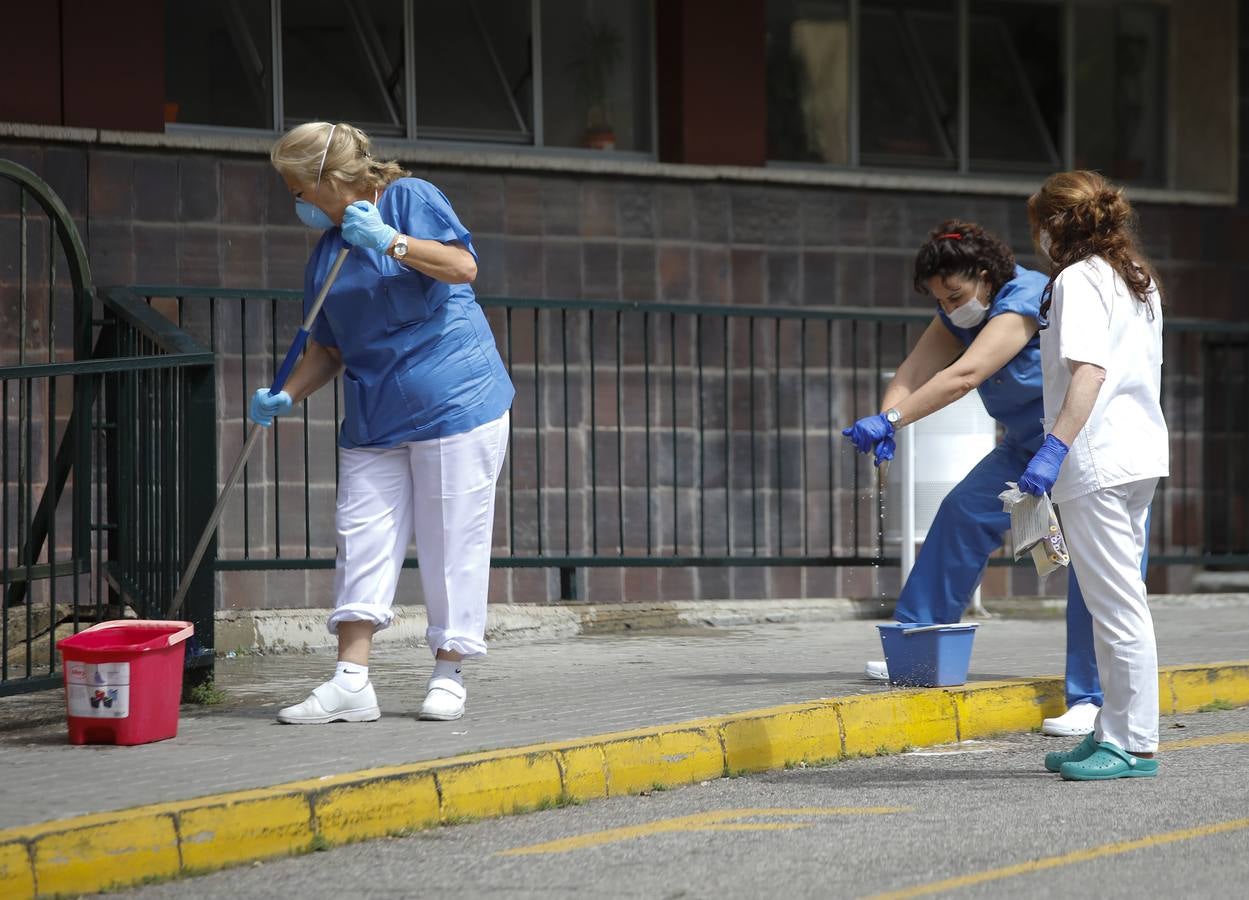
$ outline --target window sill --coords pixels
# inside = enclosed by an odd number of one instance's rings
[[[379,155],[393,156],[408,165],[545,173],[578,174],[692,182],[724,182],[966,195],[1027,197],[1038,188],[1041,178],[973,175],[915,171],[890,171],[778,164],[759,167],[693,165],[658,162],[642,154],[612,153],[553,148],[505,149],[482,146],[441,147],[380,138],[373,142]],[[267,158],[274,139],[272,134],[181,130],[170,132],[129,132],[0,122],[0,138],[92,144],[107,147],[155,148],[254,155]],[[1238,200],[1235,191],[1227,193],[1129,186],[1131,200],[1142,203],[1202,206],[1235,206]]]

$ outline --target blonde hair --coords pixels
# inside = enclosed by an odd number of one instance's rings
[[[330,180],[362,189],[379,190],[396,180],[411,174],[396,162],[376,160],[370,153],[370,139],[363,131],[347,123],[309,122],[295,127],[283,135],[272,148],[270,156],[273,165],[282,175],[307,184]]]
[[[1149,290],[1157,284],[1156,274],[1141,252],[1136,232],[1136,215],[1122,188],[1113,185],[1097,172],[1078,170],[1052,175],[1029,200],[1027,205],[1034,241],[1043,229],[1050,235],[1049,253],[1053,266],[1047,298],[1057,275],[1064,269],[1085,259],[1095,256],[1103,258],[1123,280],[1135,298],[1152,309]]]

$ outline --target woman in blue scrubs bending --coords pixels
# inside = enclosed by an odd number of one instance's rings
[[[863,418],[843,432],[861,453],[874,452],[877,463],[893,457],[895,431],[941,409],[977,388],[987,411],[1004,428],[1005,437],[943,500],[898,600],[894,618],[903,623],[955,623],[960,620],[984,572],[989,556],[1001,547],[1010,520],[997,496],[1030,460],[1044,439],[1039,333],[1040,305],[1048,276],[1019,267],[1007,245],[974,223],[950,220],[935,229],[916,255],[914,284],[917,291],[934,296],[938,312],[885,390],[880,414]],[[1066,685],[1067,713],[1044,721],[1043,732],[1053,735],[1079,735],[1091,732],[1102,698],[1092,640],[1092,622],[1075,576],[1068,573]],[[864,674],[879,681],[889,678],[885,662],[869,662]]]
[[[279,139],[270,157],[293,195],[297,215],[307,226],[323,231],[305,270],[305,312],[343,247],[350,251],[313,327],[306,352],[279,394],[260,388],[252,398],[251,418],[264,427],[341,373],[345,411],[339,436],[335,608],[327,624],[339,641],[336,674],[302,702],[279,711],[278,721],[295,724],[377,720],[381,712],[367,672],[373,634],[391,624],[393,599],[409,540],[414,537],[428,620],[427,641],[436,658],[419,717],[448,721],[462,716],[466,697],[460,661],[487,652],[484,639],[495,491],[506,448],[509,410],[515,392],[471,287],[478,268],[471,238],[442,192],[391,163],[372,158],[368,136],[350,125],[315,122],[298,126]]]

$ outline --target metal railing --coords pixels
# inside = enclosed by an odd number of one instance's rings
[[[119,294],[99,302],[92,291],[86,257],[73,223],[59,199],[36,175],[0,159],[0,224],[18,240],[0,248],[0,304],[9,324],[0,347],[0,402],[6,416],[0,438],[0,591],[0,695],[61,685],[55,642],[90,622],[126,615],[160,617],[162,595],[184,556],[183,533],[211,509],[214,478],[191,478],[189,465],[210,473],[215,460],[214,357],[141,302]],[[213,595],[211,571],[199,583],[191,611],[197,642],[188,684],[212,676]],[[209,499],[201,515],[202,497],[206,482]]]
[[[1171,477],[1161,482],[1155,500],[1150,564],[1194,565],[1215,568],[1244,568],[1249,565],[1249,323],[1167,319],[1163,379],[1163,410],[1171,435]]]
[[[142,618],[163,618],[216,498],[215,356],[140,300],[116,291],[104,297],[104,316],[97,343],[97,354],[105,362],[99,373],[102,402],[96,405],[95,448],[107,484],[98,490],[94,530],[98,536],[97,558],[107,561],[96,570],[118,600]],[[210,568],[197,573],[183,611],[196,626],[195,649],[212,648],[213,576]]]
[[[566,301],[488,297],[481,299],[518,392],[512,413],[510,452],[501,483],[493,565],[560,569],[562,597],[575,596],[575,570],[590,567],[897,566],[897,550],[884,541],[883,500],[869,461],[849,451],[839,429],[879,407],[884,373],[894,368],[932,317],[925,310],[805,309],[684,304]],[[334,441],[341,411],[336,389],[311,398],[299,415],[277,424],[267,458],[251,463],[232,534],[223,533],[218,570],[304,569],[333,567]],[[1213,348],[1243,347],[1244,330],[1218,323],[1169,321],[1163,405],[1171,424],[1177,463],[1159,495],[1153,550],[1157,564],[1245,564],[1249,517],[1234,497],[1191,466],[1190,453],[1209,454],[1204,411],[1191,408],[1206,389]],[[244,409],[252,389],[266,383],[299,322],[300,292],[138,286],[132,288],[220,353],[225,378],[220,385],[224,453],[245,433]],[[1244,467],[1231,458],[1245,446],[1248,416],[1223,417],[1228,469],[1244,488]],[[1234,522],[1232,543],[1210,544],[1210,520]],[[1242,404],[1249,393],[1229,391],[1225,402]]]

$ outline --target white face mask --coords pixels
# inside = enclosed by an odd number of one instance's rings
[[[1041,230],[1039,234],[1038,241],[1039,247],[1046,258],[1052,259],[1050,252],[1052,245],[1052,240],[1048,230]]]
[[[951,323],[960,328],[971,329],[979,325],[986,317],[988,309],[980,300],[978,295],[972,297],[965,303],[948,314]]]
[[[295,202],[295,209],[297,217],[307,226],[313,229],[322,231],[334,227],[334,222],[326,213],[314,204],[301,198],[297,198]],[[314,187],[314,193],[319,186],[336,123],[333,123],[328,133],[318,169],[317,178]]]

